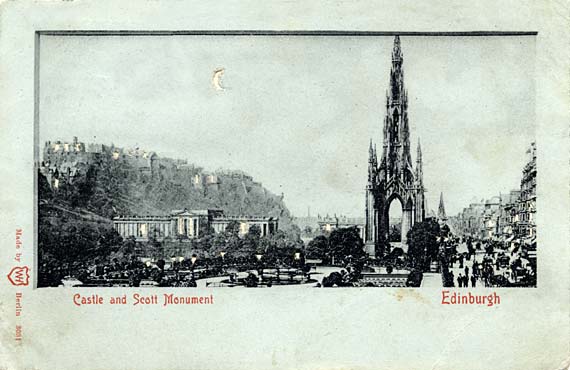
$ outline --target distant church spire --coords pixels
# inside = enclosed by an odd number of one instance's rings
[[[445,211],[443,196],[443,194],[441,191],[440,198],[438,213],[438,219],[442,221],[446,221],[447,219]]]
[[[417,150],[416,163],[416,180],[419,186],[423,186],[423,163],[420,139],[418,138]]]

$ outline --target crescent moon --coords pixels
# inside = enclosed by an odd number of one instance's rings
[[[221,84],[221,80],[224,73],[224,68],[219,68],[214,71],[212,79],[212,84],[216,91],[221,91],[225,90],[223,86]]]

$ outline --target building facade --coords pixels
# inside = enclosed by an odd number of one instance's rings
[[[535,242],[536,234],[536,224],[535,220],[536,208],[536,144],[532,142],[527,152],[528,159],[522,171],[520,189],[512,190],[508,193],[472,203],[453,219],[454,228],[458,234],[469,236],[480,239],[493,239],[508,242],[514,241],[529,245]]]
[[[484,201],[479,202],[477,201],[472,201],[468,207],[463,208],[462,212],[457,215],[457,216],[450,219],[451,227],[457,234],[472,237],[479,237],[483,226],[483,219]]]
[[[422,157],[421,147],[418,140],[416,164],[414,168],[410,150],[410,135],[407,110],[408,106],[408,95],[404,86],[403,57],[399,36],[395,36],[392,54],[392,64],[389,87],[386,98],[386,115],[384,120],[382,152],[379,164],[376,149],[371,140],[369,151],[368,176],[365,200],[365,240],[366,252],[370,255],[383,254],[384,241],[388,240],[389,226],[389,211],[392,200],[400,201],[402,206],[402,218],[401,227],[402,243],[405,244],[407,233],[416,222],[422,222],[425,218],[425,201],[423,180]]]
[[[501,194],[501,205],[499,217],[499,221],[498,230],[499,236],[505,239],[511,239],[515,234],[515,226],[518,221],[518,204],[520,197],[520,190],[512,190],[507,194]]]
[[[502,206],[501,200],[502,200],[501,196],[495,196],[485,201],[483,210],[482,219],[483,226],[480,233],[479,237],[483,239],[495,239],[499,237],[500,233],[500,217]]]
[[[518,219],[516,224],[517,234],[523,238],[532,239],[536,236],[536,222],[535,222],[536,206],[536,144],[532,143],[527,151],[527,162],[522,172],[522,176],[520,188],[520,196],[518,206]]]
[[[201,237],[212,231],[218,233],[225,231],[231,222],[236,222],[239,226],[239,236],[245,236],[253,225],[258,226],[262,236],[273,235],[278,229],[278,218],[268,217],[234,216],[225,216],[222,210],[215,209],[199,210],[185,210],[174,210],[167,216],[118,216],[113,219],[114,229],[125,239],[133,236],[136,241],[147,241],[152,238],[160,241],[166,238],[186,240]]]

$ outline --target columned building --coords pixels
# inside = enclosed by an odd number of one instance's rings
[[[166,238],[177,239],[191,239],[201,237],[212,231],[216,233],[224,232],[231,222],[236,222],[239,226],[239,235],[243,236],[248,233],[250,228],[255,225],[259,227],[261,236],[267,236],[275,233],[278,229],[278,218],[268,217],[236,216],[225,216],[222,210],[213,209],[205,210],[173,210],[169,216],[117,216],[113,220],[115,230],[124,238],[134,237],[138,241],[147,241],[152,238],[162,241]]]
[[[381,257],[384,252],[383,248],[388,237],[389,229],[389,211],[391,203],[395,200],[401,203],[403,212],[401,225],[402,245],[407,243],[407,233],[416,222],[422,222],[426,217],[423,178],[422,153],[419,141],[417,147],[416,163],[414,168],[410,150],[410,135],[407,110],[408,106],[408,96],[404,84],[403,57],[399,36],[395,36],[392,54],[392,63],[389,87],[386,98],[386,115],[384,120],[383,139],[381,158],[378,163],[376,147],[371,141],[369,150],[368,181],[366,189],[365,236],[366,251],[369,255]]]

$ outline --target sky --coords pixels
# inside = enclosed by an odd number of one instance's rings
[[[309,206],[312,214],[341,214],[357,217],[364,215],[364,191],[367,179],[368,146],[371,139],[381,147],[386,94],[388,87],[393,36],[372,37],[210,36],[42,36],[40,50],[40,145],[49,140],[71,140],[75,135],[82,141],[148,149],[166,157],[186,159],[211,171],[221,168],[243,170],[275,194],[283,193],[286,206],[297,216],[306,216]],[[447,215],[455,215],[475,199],[487,198],[519,187],[526,150],[535,137],[535,36],[449,37],[401,36],[404,76],[409,99],[408,109],[413,159],[415,163],[417,140],[421,140],[428,207],[437,212],[440,192],[444,193]],[[212,83],[214,71],[224,68],[220,91]]]

